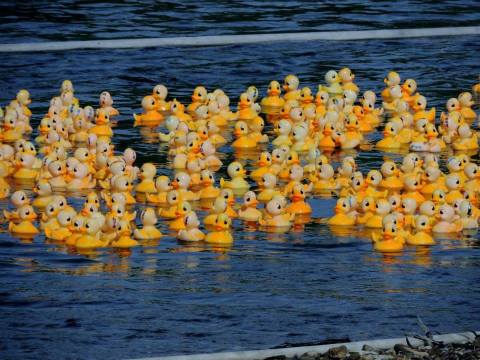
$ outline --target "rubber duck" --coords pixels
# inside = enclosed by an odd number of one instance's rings
[[[39,231],[32,222],[37,218],[37,216],[33,209],[31,205],[26,204],[19,207],[18,212],[18,223],[11,221],[9,222],[8,229],[11,233],[16,234],[27,236],[34,236],[40,233]]]
[[[414,121],[416,121],[423,118],[427,119],[429,122],[433,123],[435,119],[435,117],[436,111],[434,106],[430,110],[426,110],[427,105],[427,101],[425,97],[422,95],[417,94],[413,97],[412,102],[412,110],[414,111],[413,118],[414,116]]]
[[[402,199],[410,198],[414,199],[418,205],[426,200],[425,198],[420,191],[421,187],[421,184],[419,180],[420,175],[409,175],[404,177],[403,181],[404,185],[404,191],[401,195]]]
[[[169,207],[165,209],[164,208],[160,208],[158,212],[160,216],[168,219],[172,219],[176,217],[177,208],[179,203],[181,200],[179,192],[176,190],[170,190],[167,194],[167,203]]]
[[[2,162],[0,159],[0,199],[4,199],[8,197],[10,194],[10,186],[8,182],[5,179],[10,175],[9,170],[9,166],[6,162]]]
[[[455,200],[459,199],[463,199],[463,195],[461,191],[463,188],[463,182],[459,175],[455,174],[450,174],[448,175],[447,175],[445,180],[445,184],[447,188],[445,200],[448,204],[453,204]]]
[[[72,235],[72,222],[76,215],[76,212],[72,209],[65,209],[60,211],[57,215],[57,219],[59,227],[57,228],[46,227],[44,231],[46,237],[53,240],[58,241],[64,241]]]
[[[475,215],[474,213],[472,204],[467,200],[461,200],[459,208],[458,214],[460,218],[459,221],[462,225],[462,229],[468,230],[472,229],[476,229],[479,227],[478,222],[478,215]]]
[[[218,197],[220,194],[220,189],[214,186],[215,181],[214,176],[212,172],[208,170],[203,170],[200,175],[200,183],[202,187],[201,188],[198,193],[200,199],[210,199]]]
[[[283,87],[283,88],[285,92],[284,97],[285,100],[297,100],[299,99],[301,94],[301,90],[298,89],[299,85],[299,81],[298,77],[292,74],[285,76]]]
[[[104,91],[100,94],[99,101],[99,107],[103,109],[112,117],[119,115],[119,111],[113,107],[113,100],[110,93],[108,91]]]
[[[458,127],[458,137],[452,144],[453,149],[458,151],[475,150],[479,148],[478,142],[478,138],[476,132],[472,131],[468,124],[464,123]]]
[[[401,84],[402,97],[411,107],[414,101],[414,96],[416,92],[417,88],[417,84],[415,80],[413,79],[406,79],[402,85]]]
[[[477,116],[474,110],[471,108],[475,103],[472,99],[472,94],[469,92],[463,92],[458,95],[458,99],[460,107],[460,112],[463,118],[468,121],[474,120]]]
[[[230,104],[230,100],[228,96],[226,94],[222,93],[223,94],[217,94],[216,99],[217,102],[220,108],[220,115],[229,121],[237,120],[238,116],[239,115],[231,111],[229,106]]]
[[[254,106],[254,103],[247,93],[243,93],[240,95],[240,99],[238,105],[239,110],[238,113],[238,120],[243,121],[249,121],[253,119],[257,116],[256,106]]]
[[[197,186],[201,184],[201,172],[205,167],[203,161],[199,158],[197,158],[192,160],[188,160],[186,165],[186,169],[190,177],[190,182],[191,186]]]
[[[213,145],[218,146],[224,145],[226,143],[226,139],[220,134],[220,128],[216,126],[213,122],[209,121],[207,123],[208,136],[209,136],[208,142],[209,140]]]
[[[276,131],[277,129],[278,136],[272,141],[272,145],[276,147],[278,147],[284,145],[290,146],[292,145],[292,141],[290,137],[290,134],[292,127],[291,123],[288,120],[282,119],[278,122]]]
[[[30,205],[30,200],[25,192],[21,190],[17,191],[16,191],[11,195],[10,200],[11,204],[15,207],[15,209],[11,211],[3,210],[4,217],[8,220],[18,220],[19,218],[19,214],[18,210],[23,206],[26,205]]]
[[[241,149],[248,148],[254,148],[257,146],[257,142],[249,135],[249,129],[247,123],[243,121],[238,121],[235,125],[234,135],[235,135],[237,139],[230,145],[234,148],[243,148]]]
[[[417,207],[417,203],[415,199],[411,198],[403,198],[401,204],[401,212],[403,215],[403,221],[402,225],[406,227],[412,227],[414,223],[414,216],[416,212]]]
[[[95,134],[100,139],[110,139],[113,135],[113,131],[111,127],[110,121],[110,117],[106,111],[102,109],[98,109],[96,113],[95,118],[95,125],[89,129],[89,134]]]
[[[374,243],[374,250],[384,253],[393,253],[400,252],[403,248],[405,243],[405,239],[400,235],[396,225],[392,222],[388,222],[382,226],[382,233],[380,238],[376,233],[372,233],[372,239]]]
[[[191,115],[193,117],[197,108],[205,103],[207,99],[207,90],[202,86],[197,86],[194,90],[191,97],[192,102],[188,105],[187,109],[187,113]]]
[[[338,183],[334,177],[334,170],[332,166],[328,164],[323,164],[319,167],[316,175],[310,179],[313,184],[313,190],[316,192],[338,190],[340,187]]]
[[[271,200],[274,196],[282,194],[276,188],[277,178],[274,174],[270,173],[265,173],[262,177],[260,181],[259,180],[260,189],[259,193],[257,197],[258,201],[263,202],[267,202]]]
[[[303,87],[300,92],[300,97],[299,95],[298,99],[300,102],[301,107],[304,108],[309,105],[311,104],[313,105],[313,109],[315,109],[315,105],[313,104],[314,98],[314,97],[310,88],[308,87]]]
[[[169,103],[166,99],[168,96],[168,91],[167,87],[162,84],[158,84],[153,88],[152,95],[155,99],[157,104],[157,106],[156,110],[160,112],[163,116],[164,115],[169,112],[170,108],[170,104]]]
[[[172,188],[170,184],[170,179],[166,176],[161,176],[157,177],[155,181],[155,185],[156,193],[147,193],[146,196],[147,200],[149,203],[158,204],[166,204],[167,202],[167,194]]]
[[[455,215],[453,207],[447,204],[442,204],[439,208],[436,216],[438,220],[436,224],[434,225],[432,229],[434,233],[454,233],[462,231],[463,227],[462,228],[462,223],[458,221],[454,221],[454,217]]]
[[[39,174],[37,170],[33,168],[36,158],[34,155],[26,153],[17,153],[15,163],[15,170],[13,176],[14,179],[28,181],[32,181],[37,179]]]
[[[157,111],[158,105],[157,101],[153,95],[149,95],[142,98],[142,103],[143,113],[139,115],[133,113],[134,121],[134,127],[141,126],[152,127],[157,127],[163,122],[164,118],[162,114]]]
[[[312,210],[311,206],[307,203],[305,201],[306,194],[304,190],[304,186],[300,183],[298,183],[293,186],[290,195],[291,204],[285,209],[288,213],[297,215],[298,214],[302,215],[307,214],[311,214]]]
[[[262,212],[257,209],[258,202],[255,194],[253,191],[249,191],[244,194],[243,198],[244,202],[241,208],[239,209],[238,214],[239,219],[248,222],[257,222],[263,217]]]
[[[208,102],[208,112],[210,116],[208,121],[212,121],[216,126],[222,127],[227,125],[228,123],[227,119],[222,116],[220,106],[216,100],[212,100]]]
[[[157,192],[157,187],[156,189],[154,178],[156,174],[156,168],[154,164],[150,163],[144,163],[141,168],[138,176],[142,181],[135,186],[135,191],[138,193],[148,193],[152,194]]]
[[[286,212],[284,205],[284,199],[281,197],[275,197],[267,203],[265,208],[266,214],[263,218],[259,220],[259,224],[266,227],[281,228],[287,230],[290,228],[295,215],[290,213]]]
[[[401,80],[401,79],[398,73],[394,71],[390,71],[384,79],[384,83],[386,84],[386,88],[382,91],[381,95],[384,101],[387,102],[391,102],[392,100],[391,96],[390,91],[391,88],[400,84]]]
[[[444,182],[443,175],[441,171],[438,167],[432,166],[428,166],[425,171],[422,175],[422,179],[423,183],[420,191],[424,196],[431,196],[436,189],[440,189],[447,192],[447,189]]]
[[[345,198],[339,198],[336,203],[335,209],[335,215],[328,219],[327,224],[334,226],[351,226],[355,225],[356,221],[356,217],[352,215],[350,211],[351,209],[349,201]]]
[[[262,144],[263,143],[268,143],[269,139],[267,135],[262,133],[265,125],[264,120],[259,116],[257,116],[249,122],[250,126],[250,132],[249,136],[251,136],[255,142]]]
[[[401,190],[403,187],[403,182],[399,179],[400,172],[395,162],[386,159],[382,165],[380,170],[382,174],[382,179],[380,183],[380,187],[392,190]]]
[[[175,177],[171,184],[173,189],[177,190],[179,195],[182,200],[189,201],[194,201],[199,200],[199,195],[189,190],[188,189],[190,185],[191,179],[188,173],[184,172],[178,172]]]
[[[319,89],[315,97],[315,103],[316,107],[315,111],[318,117],[322,117],[325,115],[326,111],[326,106],[329,100],[329,96],[328,92]]]
[[[201,241],[205,239],[205,235],[200,229],[199,231],[200,222],[198,219],[197,215],[194,211],[190,211],[185,217],[185,229],[181,229],[177,234],[177,238],[182,241],[195,242]]]
[[[220,196],[215,199],[213,204],[208,215],[204,218],[204,224],[207,225],[214,225],[216,219],[219,214],[225,213],[228,207],[227,200],[222,196]]]
[[[184,201],[180,201],[177,206],[176,212],[175,215],[175,219],[170,222],[169,225],[169,229],[177,231],[185,228],[185,218],[186,214],[192,211],[191,205],[188,202]]]
[[[175,131],[177,130],[179,122],[179,120],[176,116],[172,115],[166,118],[165,122],[165,126],[168,132],[166,134],[161,132],[158,134],[160,143],[161,142],[170,142],[174,135],[175,135]]]
[[[89,173],[86,165],[82,163],[77,163],[73,168],[73,179],[70,180],[66,186],[66,189],[70,191],[75,191],[94,188],[96,185],[96,180],[91,178],[93,177]]]
[[[365,222],[365,226],[368,228],[382,228],[382,220],[391,210],[391,206],[389,202],[387,200],[383,199],[379,199],[376,201],[375,208],[375,214],[368,218],[369,219]]]
[[[292,129],[292,136],[294,141],[291,150],[298,152],[304,152],[309,151],[312,147],[316,147],[313,141],[308,135],[308,131],[304,123],[297,125]]]
[[[277,148],[272,151],[272,164],[270,167],[271,174],[272,173],[276,175],[279,176],[285,166],[285,164],[286,152],[282,149],[284,148]],[[288,177],[288,173],[287,171],[287,175]]]
[[[205,236],[205,240],[207,243],[220,244],[229,244],[233,243],[233,238],[230,231],[231,219],[225,214],[221,214],[216,218],[214,226],[216,230],[210,232]]]
[[[185,108],[183,104],[178,101],[178,100],[175,99],[171,101],[170,108],[170,113],[177,118],[180,122],[189,123],[192,121],[192,117],[189,114],[185,113]]]
[[[478,166],[474,163],[470,163],[465,166],[464,171],[467,180],[464,185],[464,189],[468,191],[475,191],[480,188],[480,170]]]
[[[376,143],[376,147],[382,149],[398,149],[401,147],[401,143],[398,139],[398,129],[393,122],[388,122],[385,126],[383,133],[384,138],[380,140]]]
[[[126,201],[126,205],[132,205],[136,203],[135,196],[134,198],[132,194],[133,186],[132,181],[125,175],[120,175],[122,176],[115,177],[113,181],[112,190],[112,192],[120,193],[124,195]]]
[[[368,219],[374,215],[376,210],[375,205],[375,200],[373,197],[369,196],[365,196],[362,200],[361,202],[360,209],[359,213],[354,217],[355,223],[361,225],[365,224],[368,220]],[[348,205],[348,209],[350,206],[348,202]],[[388,202],[391,204],[391,201]],[[343,208],[343,202],[341,205],[342,205]],[[338,201],[337,204],[338,206]]]
[[[428,217],[424,215],[417,215],[413,224],[413,228],[415,229],[415,233],[405,238],[408,245],[421,246],[430,246],[435,244],[435,240],[433,238],[430,234],[431,229],[430,222]]]
[[[319,90],[322,90],[327,92],[330,96],[334,96],[343,94],[343,89],[341,85],[340,84],[340,79],[339,75],[336,71],[332,70],[329,70],[325,75],[325,81],[326,81],[328,85],[326,86],[319,85]]]
[[[254,170],[252,170],[249,176],[253,179],[256,180],[260,178],[265,174],[271,172],[270,167],[272,163],[272,158],[270,153],[265,151],[265,152],[260,153],[258,159],[255,164],[257,168]]]
[[[130,248],[138,245],[138,242],[134,239],[131,238],[131,226],[129,222],[124,220],[119,220],[117,223],[117,228],[118,238],[112,241],[110,245],[115,248]]]
[[[236,161],[228,164],[227,172],[231,179],[230,181],[226,181],[223,177],[220,180],[220,187],[223,188],[237,189],[240,190],[245,189],[247,190],[251,187],[245,179],[245,175],[246,173],[241,163]]]
[[[319,142],[318,147],[322,149],[332,149],[336,147],[337,145],[332,136],[335,130],[335,127],[333,123],[329,121],[328,121],[323,125],[322,130],[322,136]]]
[[[157,239],[161,237],[162,233],[155,226],[158,220],[155,214],[155,211],[151,208],[147,208],[141,213],[140,218],[143,225],[141,229],[134,229],[134,238],[137,240],[146,240]]]

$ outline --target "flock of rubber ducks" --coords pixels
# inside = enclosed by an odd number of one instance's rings
[[[97,109],[90,106],[81,107],[71,81],[65,79],[58,95],[52,98],[47,113],[38,124],[38,134],[33,141],[29,140],[32,133],[29,91],[20,90],[4,111],[0,108],[0,198],[10,198],[10,206],[3,212],[11,234],[31,238],[42,232],[47,238],[78,249],[115,248],[132,248],[144,240],[158,239],[163,235],[157,227],[158,217],[165,220],[180,241],[232,245],[232,220],[237,219],[262,231],[287,232],[290,228],[310,222],[312,209],[306,198],[320,194],[339,195],[334,216],[320,221],[335,227],[362,226],[370,230],[375,249],[382,252],[399,252],[405,244],[423,246],[435,244],[434,235],[478,228],[480,170],[465,151],[476,151],[478,144],[476,131],[471,127],[476,117],[472,93],[466,92],[448,101],[437,126],[435,108],[427,109],[427,99],[418,92],[415,80],[407,79],[402,83],[398,72],[389,72],[384,81],[386,86],[381,94],[383,102],[378,109],[375,92],[368,90],[361,95],[351,69],[344,68],[339,71],[327,71],[324,84],[319,85],[315,95],[309,87],[301,88],[299,78],[289,74],[281,84],[275,80],[269,83],[266,96],[260,99],[257,87],[250,86],[240,95],[236,111],[230,109],[230,98],[220,88],[210,92],[202,86],[196,87],[187,106],[176,99],[168,99],[168,88],[159,84],[142,101],[143,113],[134,115],[134,125],[152,129],[159,142],[167,143],[171,176],[157,175],[157,166],[148,162],[137,168],[135,151],[130,148],[117,152],[112,141],[117,115],[110,92],[101,92]],[[379,170],[371,170],[365,175],[359,172],[354,157],[346,156],[335,170],[328,155],[336,148],[353,149],[367,144],[365,137],[385,121],[383,138],[375,144],[377,148],[391,151],[405,147],[411,150],[399,165],[387,157]],[[216,150],[227,145],[244,153],[225,167],[228,178],[215,178],[224,165]],[[446,172],[442,171],[437,153],[448,147],[461,152],[447,159]],[[66,198],[87,191],[82,208],[75,210]],[[33,199],[23,190],[12,192],[12,180],[24,189],[33,187]],[[138,217],[132,206],[138,203],[147,205]],[[266,122],[273,127],[273,139],[263,132]],[[209,210],[201,220],[194,208]],[[255,157],[247,177],[246,160]],[[480,93],[480,83],[473,87],[473,93]],[[236,196],[244,199],[238,209]],[[235,139],[230,141],[230,129]]]

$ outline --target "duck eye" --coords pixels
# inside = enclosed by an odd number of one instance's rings
[[[277,209],[280,210],[281,208],[280,204],[279,206],[278,204]]]
[[[90,228],[89,224],[87,224],[86,227],[88,230]]]
[[[228,224],[227,220],[225,220],[224,223],[226,226]]]
[[[375,208],[378,209],[378,204],[377,205],[376,203]]]

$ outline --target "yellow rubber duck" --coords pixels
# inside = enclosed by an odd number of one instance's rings
[[[243,189],[247,190],[251,187],[245,179],[246,172],[243,167],[241,163],[236,161],[228,164],[227,172],[231,179],[230,181],[226,181],[223,177],[220,180],[220,188],[227,188],[239,190],[243,190]]]
[[[355,78],[355,76],[349,68],[346,67],[341,69],[338,73],[341,83],[343,90],[349,90],[354,92],[357,93],[360,91],[358,87],[353,81]]]
[[[176,190],[170,190],[167,194],[167,200],[168,208],[160,208],[158,212],[158,214],[162,217],[169,219],[173,219],[177,216],[176,215],[178,204],[181,200],[179,192]]]
[[[422,179],[423,183],[420,190],[421,194],[425,196],[431,196],[436,189],[440,189],[444,191],[447,191],[445,184],[443,175],[440,169],[434,166],[428,166],[425,171],[422,175]]]
[[[464,185],[464,189],[468,191],[475,191],[480,188],[480,170],[478,166],[474,163],[470,163],[465,166],[464,171],[467,180]]]
[[[124,220],[120,220],[117,225],[118,238],[111,242],[110,246],[117,248],[129,248],[137,246],[138,242],[134,239],[131,238],[131,227],[129,222]]]
[[[35,163],[36,158],[34,155],[26,153],[17,153],[15,163],[15,168],[13,178],[19,180],[32,181],[38,179],[39,174],[38,170],[34,169],[33,167]]]
[[[362,200],[359,214],[357,215],[356,219],[354,218],[356,224],[362,225],[366,223],[370,217],[372,217],[375,213],[376,207],[375,200],[373,197],[367,196],[362,199]],[[343,202],[341,205],[342,205],[343,208]]]
[[[191,179],[189,174],[185,172],[178,172],[175,177],[171,184],[173,189],[177,190],[179,195],[182,200],[189,201],[195,201],[200,199],[199,194],[188,190],[190,185]]]
[[[384,83],[386,84],[386,88],[382,91],[381,95],[384,101],[387,102],[391,102],[392,100],[390,92],[390,90],[393,86],[397,86],[401,83],[401,79],[398,73],[394,71],[390,71],[384,79]]]
[[[334,125],[331,121],[327,121],[323,126],[322,132],[322,136],[319,142],[318,147],[322,149],[334,149],[337,145],[332,136],[335,130],[335,126]]]
[[[141,180],[142,181],[135,186],[135,191],[138,193],[150,193],[152,194],[157,192],[154,179],[157,170],[154,164],[150,163],[144,163],[141,168],[139,175],[138,175]]]
[[[204,218],[204,224],[208,226],[213,226],[218,215],[219,215],[226,212],[228,206],[227,204],[227,200],[222,196],[220,196],[215,199],[213,204],[208,215]]]
[[[272,163],[272,158],[270,153],[266,151],[261,153],[260,154],[255,164],[256,168],[257,169],[251,171],[250,175],[250,178],[256,180],[260,178],[267,173],[271,173],[270,167]]]
[[[201,174],[200,175],[200,180],[202,188],[199,191],[199,198],[202,199],[210,199],[217,198],[220,194],[220,189],[214,186],[215,181],[214,176],[212,172],[208,170],[202,170]]]
[[[472,99],[472,94],[469,92],[463,92],[458,95],[458,99],[460,107],[460,112],[462,116],[465,120],[470,121],[474,120],[477,116],[477,115],[473,109],[471,108],[475,103]]]
[[[151,208],[146,208],[141,214],[140,218],[142,222],[143,228],[134,230],[134,238],[138,240],[146,240],[157,239],[161,237],[162,233],[155,226],[158,220],[155,214],[155,211]]]
[[[454,220],[455,213],[453,207],[447,204],[442,204],[444,205],[439,206],[438,211],[436,217],[437,221],[431,230],[435,233],[454,233],[462,231],[463,227],[461,222]]]
[[[233,243],[233,238],[231,232],[230,233],[231,219],[225,214],[219,214],[215,221],[215,231],[210,232],[205,236],[205,240],[207,243],[218,244],[225,244],[227,245]]]
[[[327,91],[322,90],[318,90],[315,99],[316,108],[315,111],[318,117],[322,117],[325,115],[326,111],[326,107],[329,100],[329,95]]]
[[[334,170],[332,166],[328,164],[322,164],[319,168],[316,175],[310,178],[313,184],[313,190],[317,192],[336,190],[338,190],[340,187],[334,177]]]
[[[448,204],[453,204],[455,200],[459,199],[463,199],[463,195],[461,191],[463,188],[463,180],[456,174],[448,174],[445,180],[445,184],[447,188],[445,200]]]
[[[104,91],[100,94],[99,99],[99,107],[103,109],[112,117],[119,115],[119,111],[113,107],[113,100],[110,93],[108,91]]]
[[[243,121],[249,121],[253,119],[257,116],[257,113],[254,106],[254,103],[250,97],[247,93],[243,93],[240,95],[240,99],[238,105],[239,110],[238,113],[238,120]]]
[[[53,240],[58,241],[64,241],[72,235],[72,222],[76,216],[76,212],[72,209],[66,209],[60,211],[57,216],[57,219],[59,227],[57,228],[46,227],[44,231],[46,237]]]
[[[394,190],[401,190],[403,187],[403,182],[399,179],[400,172],[397,166],[394,161],[387,160],[382,164],[381,168],[381,172],[383,177],[381,183],[380,181],[380,186],[387,189]]]
[[[380,140],[376,143],[376,147],[382,149],[398,149],[401,147],[401,143],[398,139],[398,130],[394,123],[390,122],[385,125],[385,127],[383,133],[384,138]]]
[[[207,99],[207,90],[202,86],[197,86],[194,90],[192,96],[191,95],[192,102],[188,105],[187,109],[187,113],[191,115],[193,117],[197,108],[205,103]]]
[[[195,212],[191,211],[185,216],[185,229],[181,229],[178,233],[177,238],[182,241],[195,242],[201,241],[205,239],[205,234],[199,229],[200,223],[197,216]]]
[[[476,131],[473,131],[467,123],[463,123],[458,128],[458,137],[452,144],[453,149],[458,151],[477,150],[479,147],[478,143],[478,139]]]
[[[319,85],[319,90],[323,90],[327,92],[331,97],[333,96],[337,96],[343,94],[343,89],[340,83],[340,78],[337,72],[333,70],[329,70],[325,75],[325,81],[326,81],[328,85],[326,86]]]
[[[350,213],[351,206],[346,198],[338,198],[335,208],[335,215],[328,219],[327,224],[334,226],[351,226],[355,225],[356,221],[356,217]]]
[[[397,227],[394,222],[389,222],[384,225],[381,237],[376,233],[372,233],[372,239],[374,243],[374,250],[384,253],[393,253],[400,252],[403,248],[405,243],[405,239],[399,234]]]
[[[433,123],[435,120],[436,111],[434,107],[427,111],[426,109],[427,105],[427,101],[425,97],[417,94],[414,98],[412,102],[412,109],[414,112],[414,121],[424,118]]]
[[[417,215],[415,219],[414,225],[415,233],[411,235],[406,238],[406,242],[408,245],[421,246],[430,246],[435,244],[435,240],[433,238],[430,234],[431,229],[430,222],[428,217],[424,215]]]
[[[147,200],[149,203],[158,204],[166,204],[167,202],[167,194],[172,188],[170,184],[170,179],[166,176],[162,175],[162,176],[157,177],[155,181],[155,185],[156,193],[147,193],[146,196]]]
[[[11,195],[10,200],[11,204],[15,207],[15,210],[11,211],[3,210],[4,217],[8,220],[14,220],[14,221],[19,219],[19,210],[22,206],[26,205],[30,205],[30,200],[27,195],[23,190],[19,190],[17,191],[16,191]]]
[[[193,210],[190,204],[186,201],[180,201],[177,206],[177,208],[175,214],[175,219],[172,220],[169,224],[169,229],[177,231],[185,228],[185,218],[186,214]]]
[[[285,92],[284,97],[285,100],[297,100],[300,98],[301,92],[298,88],[299,86],[299,81],[298,77],[292,74],[285,76],[283,87],[283,88]]]
[[[470,201],[466,200],[461,200],[458,211],[458,216],[460,217],[459,221],[462,225],[462,228],[466,230],[477,229],[479,228],[478,221],[479,215],[474,213],[474,208]]]
[[[415,99],[414,98],[415,93],[417,89],[417,84],[415,80],[413,79],[408,79],[402,84],[401,88],[402,92],[402,98],[411,106],[412,106]]]
[[[311,206],[305,201],[306,194],[304,190],[304,186],[299,183],[294,185],[291,192],[290,196],[291,204],[287,206],[286,211],[291,214],[300,215],[311,214],[312,210]]]
[[[269,173],[267,173],[262,176],[261,181],[259,181],[259,189],[260,191],[257,197],[258,201],[262,202],[266,202],[270,201],[273,197],[277,195],[281,195],[281,192],[276,189],[277,179],[276,175]]]
[[[142,101],[143,114],[138,115],[134,113],[133,115],[134,119],[134,127],[141,126],[152,127],[157,127],[163,122],[164,118],[162,114],[157,111],[158,105],[157,101],[154,96],[148,95],[143,98]]]
[[[110,117],[104,109],[99,109],[96,114],[95,119],[95,126],[89,129],[89,134],[95,134],[98,138],[109,139],[113,136],[113,131],[110,125]]]
[[[281,119],[277,124],[276,131],[278,135],[272,142],[272,146],[279,147],[283,145],[290,146],[292,145],[292,141],[290,137],[290,133],[292,128],[291,122],[285,119]]]
[[[286,212],[284,205],[284,198],[282,201],[282,197],[275,197],[268,202],[265,208],[266,213],[264,217],[259,220],[259,224],[268,228],[276,228],[282,229],[286,231],[292,226],[292,221],[296,215]]]
[[[241,208],[239,209],[238,214],[239,219],[248,222],[258,222],[262,217],[262,212],[256,208],[258,204],[255,193],[253,191],[249,191],[244,194],[243,198],[244,202]]]
[[[385,216],[389,213],[391,209],[391,205],[390,204],[387,200],[383,199],[378,199],[375,205],[375,214],[374,214],[366,221],[365,226],[368,228],[382,228],[382,221]]]
[[[18,209],[19,223],[9,222],[8,229],[11,233],[16,234],[27,236],[34,236],[40,233],[39,231],[32,222],[37,218],[37,216],[33,209],[31,205],[23,205]]]
[[[300,95],[298,99],[299,100],[302,107],[303,108],[304,108],[310,104],[313,104],[313,109],[315,109],[315,105],[313,103],[314,99],[311,89],[308,87],[303,87],[301,90]]]
[[[230,145],[234,148],[239,148],[243,149],[254,148],[257,146],[257,142],[249,135],[249,128],[246,122],[242,121],[238,121],[235,125],[234,135],[237,139]]]
[[[168,101],[166,100],[168,96],[168,90],[166,86],[162,84],[158,84],[153,88],[152,95],[155,99],[158,107],[155,109],[163,115],[167,114],[168,113],[170,109],[170,105]]]

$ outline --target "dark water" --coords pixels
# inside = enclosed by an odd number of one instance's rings
[[[419,314],[434,331],[451,332],[478,328],[480,250],[478,236],[442,240],[426,252],[408,247],[400,257],[385,257],[372,251],[371,243],[364,234],[333,234],[327,227],[313,223],[283,236],[246,230],[240,222],[234,222],[235,242],[231,250],[206,247],[185,247],[169,235],[157,242],[122,253],[106,250],[94,256],[78,255],[38,237],[31,243],[22,242],[5,232],[0,234],[0,352],[2,358],[128,358],[153,355],[263,348],[287,342],[300,342],[347,336],[353,339],[398,336],[417,329],[415,317]],[[249,85],[255,84],[263,93],[270,79],[281,79],[290,72],[298,74],[303,83],[315,87],[329,68],[352,67],[361,89],[381,90],[385,73],[394,68],[405,78],[414,77],[432,105],[443,107],[448,98],[470,88],[478,76],[480,43],[476,37],[329,43],[325,42],[170,49],[86,51],[28,54],[0,54],[0,104],[5,105],[20,88],[29,88],[33,98],[34,125],[46,110],[49,99],[57,93],[62,79],[71,78],[82,105],[96,104],[99,92],[109,90],[122,114],[114,140],[119,151],[133,143],[141,162],[157,162],[161,172],[167,172],[163,147],[147,141],[138,129],[132,130],[131,112],[139,111],[141,98],[157,83],[167,84],[173,96],[185,102],[196,84],[226,89],[235,105],[238,94]],[[420,2],[348,2],[343,5],[311,2],[266,3],[245,1],[225,2],[166,3],[157,6],[125,1],[120,3],[76,2],[3,5],[0,10],[0,41],[5,42],[152,36],[183,34],[191,35],[283,31],[378,28],[475,24],[480,18],[478,2],[441,2],[431,5]],[[356,159],[363,171],[379,165],[384,153],[359,152]],[[313,199],[314,217],[329,216],[335,199]],[[341,159],[342,154],[334,154],[332,162]],[[228,150],[223,159],[234,158]],[[164,221],[160,230],[168,234]]]

